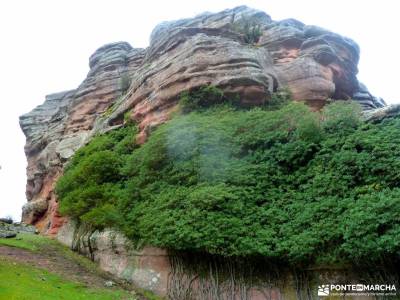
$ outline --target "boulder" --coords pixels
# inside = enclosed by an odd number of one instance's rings
[[[34,224],[37,220],[39,218],[45,213],[48,207],[48,204],[46,200],[39,200],[35,201],[32,201],[25,204],[22,209],[22,218],[26,223],[30,224]]]
[[[16,237],[17,234],[14,232],[4,231],[0,231],[0,238],[12,238]]]
[[[29,233],[34,234],[38,233],[37,229],[34,226],[22,223],[10,223],[0,222],[0,238],[10,238],[14,237],[19,233]]]

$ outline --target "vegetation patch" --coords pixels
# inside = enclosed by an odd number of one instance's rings
[[[95,299],[104,300],[135,299],[137,298],[124,291],[120,290],[110,290],[98,288],[91,288],[79,283],[73,282],[44,270],[20,263],[13,262],[0,257],[0,299],[27,299],[34,300],[59,299],[90,300]]]
[[[88,145],[78,150],[68,165],[65,169],[65,175],[57,182],[57,192],[62,200],[60,208],[61,213],[74,217],[91,225],[95,228],[112,227],[119,223],[120,219],[120,215],[117,210],[118,204],[124,197],[124,193],[126,189],[126,179],[122,171],[128,158],[132,155],[133,151],[136,147],[135,140],[137,129],[135,126],[131,125],[94,138]]]
[[[0,246],[4,246],[13,247],[21,249],[28,250],[34,253],[43,253],[41,252],[55,253],[79,265],[84,266],[88,270],[94,273],[98,273],[100,272],[97,266],[93,264],[90,260],[83,256],[77,253],[72,251],[67,247],[58,242],[57,240],[51,239],[45,236],[27,233],[19,233],[16,238],[8,239],[4,238],[0,238]]]
[[[239,33],[243,35],[245,43],[252,45],[256,44],[259,40],[262,34],[262,26],[260,22],[256,19],[246,18],[247,17],[242,17],[241,19],[233,23],[232,24],[232,30]]]
[[[120,283],[112,288],[104,289],[104,281],[114,279],[87,258],[71,250],[57,241],[44,236],[25,233],[19,233],[15,239],[0,239],[0,299],[98,299],[142,299],[140,291],[137,295],[132,291],[123,290]],[[1,246],[9,246],[7,248]]]
[[[19,248],[32,251],[39,251],[40,249],[45,247],[49,245],[58,244],[56,241],[50,239],[40,235],[38,235],[27,233],[19,233],[16,238],[8,239],[10,238],[0,238],[0,245]]]
[[[61,201],[61,212],[97,228],[114,226],[139,244],[147,244],[177,250],[198,251],[225,257],[255,257],[297,265],[316,263],[342,263],[365,264],[395,259],[400,247],[400,148],[400,119],[388,119],[376,124],[361,122],[358,105],[348,101],[339,101],[327,106],[322,113],[313,113],[303,104],[294,102],[269,109],[259,108],[245,110],[210,99],[218,95],[215,90],[208,94],[204,89],[198,94],[189,93],[184,95],[184,102],[197,104],[155,130],[143,146],[134,145],[135,127],[129,126],[97,137],[76,153],[57,185],[57,192]]]

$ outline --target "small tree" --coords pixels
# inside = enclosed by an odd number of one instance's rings
[[[258,42],[262,34],[261,25],[261,24],[254,20],[252,20],[248,18],[243,17],[243,18],[233,24],[233,30],[244,35],[244,41],[249,44],[254,44]]]
[[[288,104],[292,101],[291,91],[287,88],[281,88],[276,91],[277,92],[272,93],[271,98],[265,102],[264,108],[267,110],[277,110]]]
[[[323,110],[322,116],[323,118],[323,125],[324,129],[328,132],[347,132],[347,130],[351,130],[357,128],[361,124],[362,120],[362,110],[360,105],[354,101],[337,100],[327,105]]]
[[[206,85],[189,91],[185,91],[181,93],[179,102],[183,113],[188,113],[192,111],[207,108],[214,105],[221,104],[228,100],[224,96],[224,94],[222,90],[212,85]]]

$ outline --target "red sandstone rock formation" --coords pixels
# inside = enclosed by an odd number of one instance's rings
[[[320,109],[328,98],[339,99],[357,98],[367,108],[382,107],[384,103],[368,93],[367,89],[359,83],[356,77],[359,52],[357,44],[349,39],[315,26],[308,26],[295,20],[274,21],[263,12],[245,7],[239,7],[214,14],[206,13],[190,19],[162,23],[153,30],[149,47],[145,49],[135,49],[125,42],[109,44],[98,49],[89,59],[90,70],[86,78],[77,89],[47,96],[45,102],[29,113],[20,117],[20,123],[27,139],[25,150],[28,159],[26,196],[29,202],[23,207],[23,221],[37,226],[41,232],[55,234],[64,221],[57,211],[57,200],[54,193],[54,184],[61,173],[64,164],[94,133],[107,131],[123,123],[126,115],[137,122],[140,129],[139,142],[144,142],[149,131],[155,126],[166,121],[174,110],[181,92],[208,84],[216,85],[229,94],[239,94],[242,102],[247,105],[258,105],[268,100],[273,92],[282,87],[289,88],[294,99],[306,101],[313,109]],[[250,23],[260,29],[260,36],[250,45],[243,26]],[[128,77],[131,82],[127,91],[122,91],[120,81]]]

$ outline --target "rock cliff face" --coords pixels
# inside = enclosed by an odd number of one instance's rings
[[[45,102],[29,113],[20,117],[20,125],[27,139],[25,150],[28,159],[26,195],[28,202],[23,208],[22,220],[26,223],[36,225],[41,232],[55,233],[63,221],[57,211],[57,203],[53,190],[54,184],[60,173],[63,165],[73,154],[81,146],[96,132],[94,126],[97,120],[101,119],[105,112],[118,98],[121,94],[121,86],[119,82],[124,76],[131,77],[143,61],[144,49],[133,49],[128,43],[115,43],[99,48],[89,59],[90,70],[87,77],[77,89],[54,94],[47,96]]]
[[[137,49],[124,42],[112,43],[99,48],[89,59],[90,70],[86,78],[77,89],[58,93],[47,96],[45,102],[20,118],[20,125],[27,139],[25,150],[28,161],[26,194],[28,202],[23,208],[22,222],[35,225],[42,233],[56,234],[67,221],[58,214],[58,205],[54,190],[54,185],[69,158],[96,133],[107,131],[117,127],[131,119],[139,125],[138,143],[143,143],[154,127],[168,120],[176,108],[180,93],[184,91],[211,84],[223,89],[226,94],[239,95],[243,105],[259,105],[270,99],[271,94],[281,88],[289,88],[294,100],[306,101],[314,111],[320,109],[328,99],[356,99],[369,113],[369,118],[374,118],[372,110],[385,107],[384,101],[371,95],[363,84],[356,79],[359,48],[352,40],[318,27],[306,25],[294,19],[274,21],[264,12],[245,7],[238,7],[217,13],[204,13],[193,18],[161,23],[153,30],[149,47],[145,49]],[[65,243],[72,245],[72,241]]]
[[[134,49],[128,43],[120,42],[106,45],[98,49],[89,59],[90,70],[87,77],[77,89],[47,96],[45,102],[29,113],[20,117],[20,123],[27,139],[25,150],[28,160],[27,173],[28,177],[26,194],[28,202],[23,209],[23,221],[37,226],[42,232],[55,233],[63,221],[57,213],[57,203],[53,191],[54,183],[68,158],[96,132],[108,130],[121,124],[129,118],[135,120],[140,126],[139,142],[144,142],[147,135],[154,126],[166,121],[174,110],[181,92],[208,84],[216,85],[227,93],[238,94],[245,105],[258,105],[268,100],[271,94],[279,88],[288,88],[295,100],[305,100],[314,110],[322,107],[328,98],[337,99],[355,98],[367,109],[384,107],[384,101],[371,95],[363,84],[356,79],[359,48],[354,41],[318,27],[305,25],[297,20],[274,21],[264,12],[245,7],[239,7],[213,14],[205,13],[194,18],[162,23],[153,30],[149,47],[145,49]],[[250,43],[246,25],[255,26],[258,32]],[[125,79],[125,87],[119,83]]]
[[[112,230],[89,232],[72,221],[68,221],[58,232],[58,240],[66,245],[97,262],[101,269],[107,271],[136,286],[172,300],[194,299],[198,300],[231,299],[245,300],[321,299],[317,293],[319,284],[331,284],[335,285],[354,284],[368,282],[379,282],[398,285],[400,279],[396,275],[396,266],[389,267],[376,266],[363,269],[353,269],[343,265],[333,266],[316,266],[304,269],[293,269],[281,266],[265,265],[255,265],[250,260],[238,265],[234,261],[214,259],[196,254],[188,254],[184,256],[169,253],[163,249],[146,246],[140,250],[135,249],[130,241],[119,233]],[[371,299],[371,296],[353,296],[345,294],[346,299]],[[228,277],[218,278],[218,272],[223,272]]]

